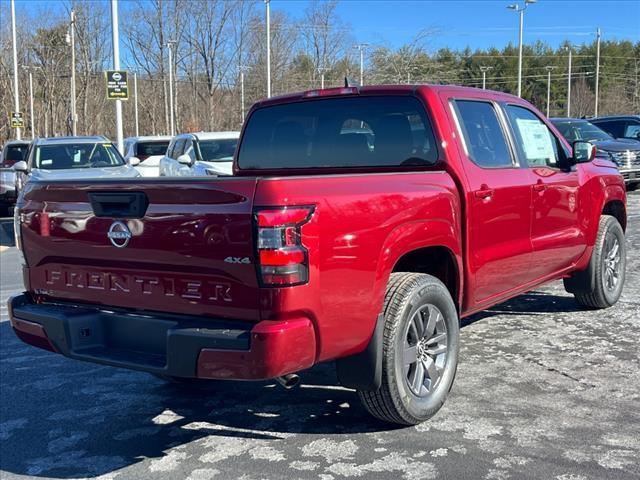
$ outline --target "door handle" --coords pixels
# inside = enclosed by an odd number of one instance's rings
[[[493,196],[494,192],[494,189],[489,188],[486,184],[482,184],[479,190],[475,191],[474,193],[477,198],[484,199],[489,199]]]
[[[541,192],[545,190],[546,189],[546,185],[540,180],[538,180],[533,186],[533,190],[536,192]]]

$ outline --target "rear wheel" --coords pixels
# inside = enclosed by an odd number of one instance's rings
[[[570,283],[572,288],[566,288],[573,292],[578,303],[586,307],[599,309],[609,307],[615,304],[620,297],[624,285],[626,266],[626,250],[624,233],[619,223],[615,217],[604,215],[600,218],[598,233],[588,268],[585,272],[578,273],[570,280],[565,282],[565,287]]]
[[[358,391],[359,396],[365,407],[373,416],[387,422],[406,425],[418,424],[433,416],[443,405],[451,388],[456,373],[459,345],[459,322],[456,308],[449,292],[443,283],[430,275],[410,273],[393,273],[388,284],[384,307],[384,331],[382,361],[382,383],[379,389],[374,391]]]

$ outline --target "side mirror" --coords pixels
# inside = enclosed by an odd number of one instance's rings
[[[28,172],[28,166],[26,162],[24,161],[17,161],[12,167],[13,170],[17,172],[21,172],[25,174],[29,173]]]
[[[129,165],[132,166],[136,166],[140,164],[141,163],[139,158],[135,157],[130,157],[128,160]]]
[[[191,157],[187,154],[181,154],[177,159],[177,160],[180,164],[189,165],[189,167],[192,163]]]
[[[575,141],[572,146],[573,148],[573,155],[572,159],[575,164],[580,163],[586,163],[591,161],[594,159],[596,152],[596,147],[589,142],[585,141]]]

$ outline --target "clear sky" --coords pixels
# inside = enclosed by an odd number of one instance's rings
[[[350,24],[357,41],[396,46],[409,41],[417,32],[434,26],[437,32],[428,43],[434,48],[447,47],[455,49],[472,48],[501,47],[510,42],[517,43],[518,27],[518,14],[505,7],[516,0],[434,1],[344,0],[339,3],[338,10],[344,21]],[[601,28],[605,39],[628,39],[636,42],[640,41],[640,0],[540,0],[535,4],[530,5],[525,12],[525,43],[532,43],[539,39],[554,46],[567,39],[576,44],[592,42],[597,27]],[[272,10],[282,9],[297,17],[301,15],[308,2],[295,0],[272,0]],[[525,0],[518,0],[519,5]]]
[[[442,47],[462,49],[469,45],[472,49],[494,46],[499,48],[510,42],[517,43],[518,15],[505,7],[516,0],[452,0],[448,1],[408,0],[342,0],[339,4],[338,11],[343,21],[352,27],[354,40],[379,45],[398,46],[410,41],[421,30],[432,28],[437,32],[429,38],[428,46],[434,49]],[[576,44],[593,42],[595,30],[599,26],[603,32],[603,39],[626,39],[636,42],[640,41],[640,0],[539,0],[536,4],[530,5],[525,12],[525,43],[532,43],[539,39],[555,46],[567,39]],[[295,18],[300,18],[309,1],[303,0],[271,0],[272,11],[285,11]],[[62,10],[62,2],[58,0],[16,0],[16,10],[44,7],[49,10]],[[8,13],[8,1],[0,0],[3,12]],[[522,5],[524,0],[517,0]],[[89,0],[97,2],[106,0]]]

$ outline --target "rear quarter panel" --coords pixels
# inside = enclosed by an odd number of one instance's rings
[[[308,284],[291,288],[261,289],[260,300],[262,319],[306,317],[314,322],[318,335],[318,362],[359,352],[366,346],[372,334],[377,317],[381,311],[387,281],[396,262],[404,253],[427,246],[445,246],[455,253],[459,268],[461,267],[459,201],[455,184],[447,173],[439,171],[427,172],[394,173],[267,178],[259,180],[254,203],[256,207],[276,205],[315,205],[316,209],[310,222],[303,227],[303,243],[309,250],[310,271]]]

